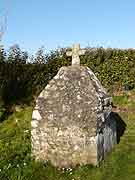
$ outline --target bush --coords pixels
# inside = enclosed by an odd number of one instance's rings
[[[30,63],[26,63],[27,56],[24,58],[23,54],[18,46],[15,46],[16,50],[12,49],[9,55],[5,58],[3,50],[2,51],[2,55],[0,56],[4,58],[0,65],[0,97],[1,95],[5,104],[22,103],[30,103],[39,93],[45,86],[52,77],[55,76],[61,66],[67,66],[71,64],[71,58],[66,56],[66,49],[64,49],[53,51],[48,54],[44,54],[43,51],[37,53],[34,61]],[[106,87],[109,91],[113,91],[118,89],[122,90],[123,89],[129,90],[134,88],[135,86],[134,71],[135,73],[135,50],[131,49],[127,50],[113,49],[109,49],[97,48],[99,49],[91,48],[86,48],[86,51],[85,55],[81,57],[81,64],[90,67],[99,79],[105,88]],[[17,57],[20,59],[17,62]]]

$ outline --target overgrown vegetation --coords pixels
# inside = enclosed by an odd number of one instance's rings
[[[66,66],[71,64],[71,59],[66,56],[66,49],[62,49],[51,52],[47,54],[44,53],[43,48],[39,49],[35,56],[29,57],[28,53],[21,51],[18,45],[14,45],[16,46],[11,47],[8,52],[5,52],[4,48],[0,46],[0,94],[5,104],[20,103],[30,103],[34,96],[36,96],[44,87],[48,82],[57,72],[61,66]],[[126,50],[114,49],[106,49],[100,48],[96,49],[92,48],[86,48],[86,51],[85,55],[81,57],[81,64],[85,65],[91,68],[103,84],[111,93],[115,91],[121,91],[122,89],[127,90],[133,89],[135,86],[135,50],[131,49]]]

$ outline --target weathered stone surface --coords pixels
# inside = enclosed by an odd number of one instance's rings
[[[101,84],[94,74],[88,67],[78,66],[71,66],[67,67],[63,67],[59,70],[58,74],[54,77],[40,94],[36,101],[36,105],[33,112],[31,125],[32,127],[31,136],[32,134],[32,152],[36,159],[43,160],[47,161],[48,159],[54,166],[63,167],[72,167],[78,164],[96,164],[105,157],[106,152],[109,152],[115,142],[116,135],[115,128],[115,124],[113,120],[110,116],[111,108],[111,98],[107,95],[106,91]]]
[[[108,152],[110,152],[115,144],[117,143],[116,130],[116,122],[114,118],[111,114],[110,112],[109,114],[106,118],[105,121],[102,126],[99,130],[97,134],[97,162],[99,162],[104,159]]]

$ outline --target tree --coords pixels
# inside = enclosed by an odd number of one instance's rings
[[[0,63],[4,62],[6,59],[6,52],[4,51],[4,47],[2,46],[0,46]]]
[[[29,56],[28,57],[28,53],[25,51],[23,51],[21,55],[22,56],[21,59],[23,60],[21,60],[23,64],[26,64],[27,61]]]
[[[45,64],[46,63],[44,51],[44,47],[42,47],[37,51],[36,56],[34,60],[34,63],[41,64]]]
[[[10,46],[8,58],[8,63],[22,64],[26,64],[26,62],[28,58],[28,53],[23,51],[22,52],[19,46],[19,45],[16,44],[14,45],[11,47]]]

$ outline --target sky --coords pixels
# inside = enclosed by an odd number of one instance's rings
[[[33,53],[37,51],[40,47],[44,46],[44,49],[48,51],[53,50],[60,47],[70,47],[74,43],[80,43],[81,47],[91,47],[120,48],[135,48],[135,0],[21,0],[0,0],[0,19],[7,9],[8,10],[7,29],[2,39],[1,43],[7,48],[15,44],[19,44],[19,46],[23,49]]]

